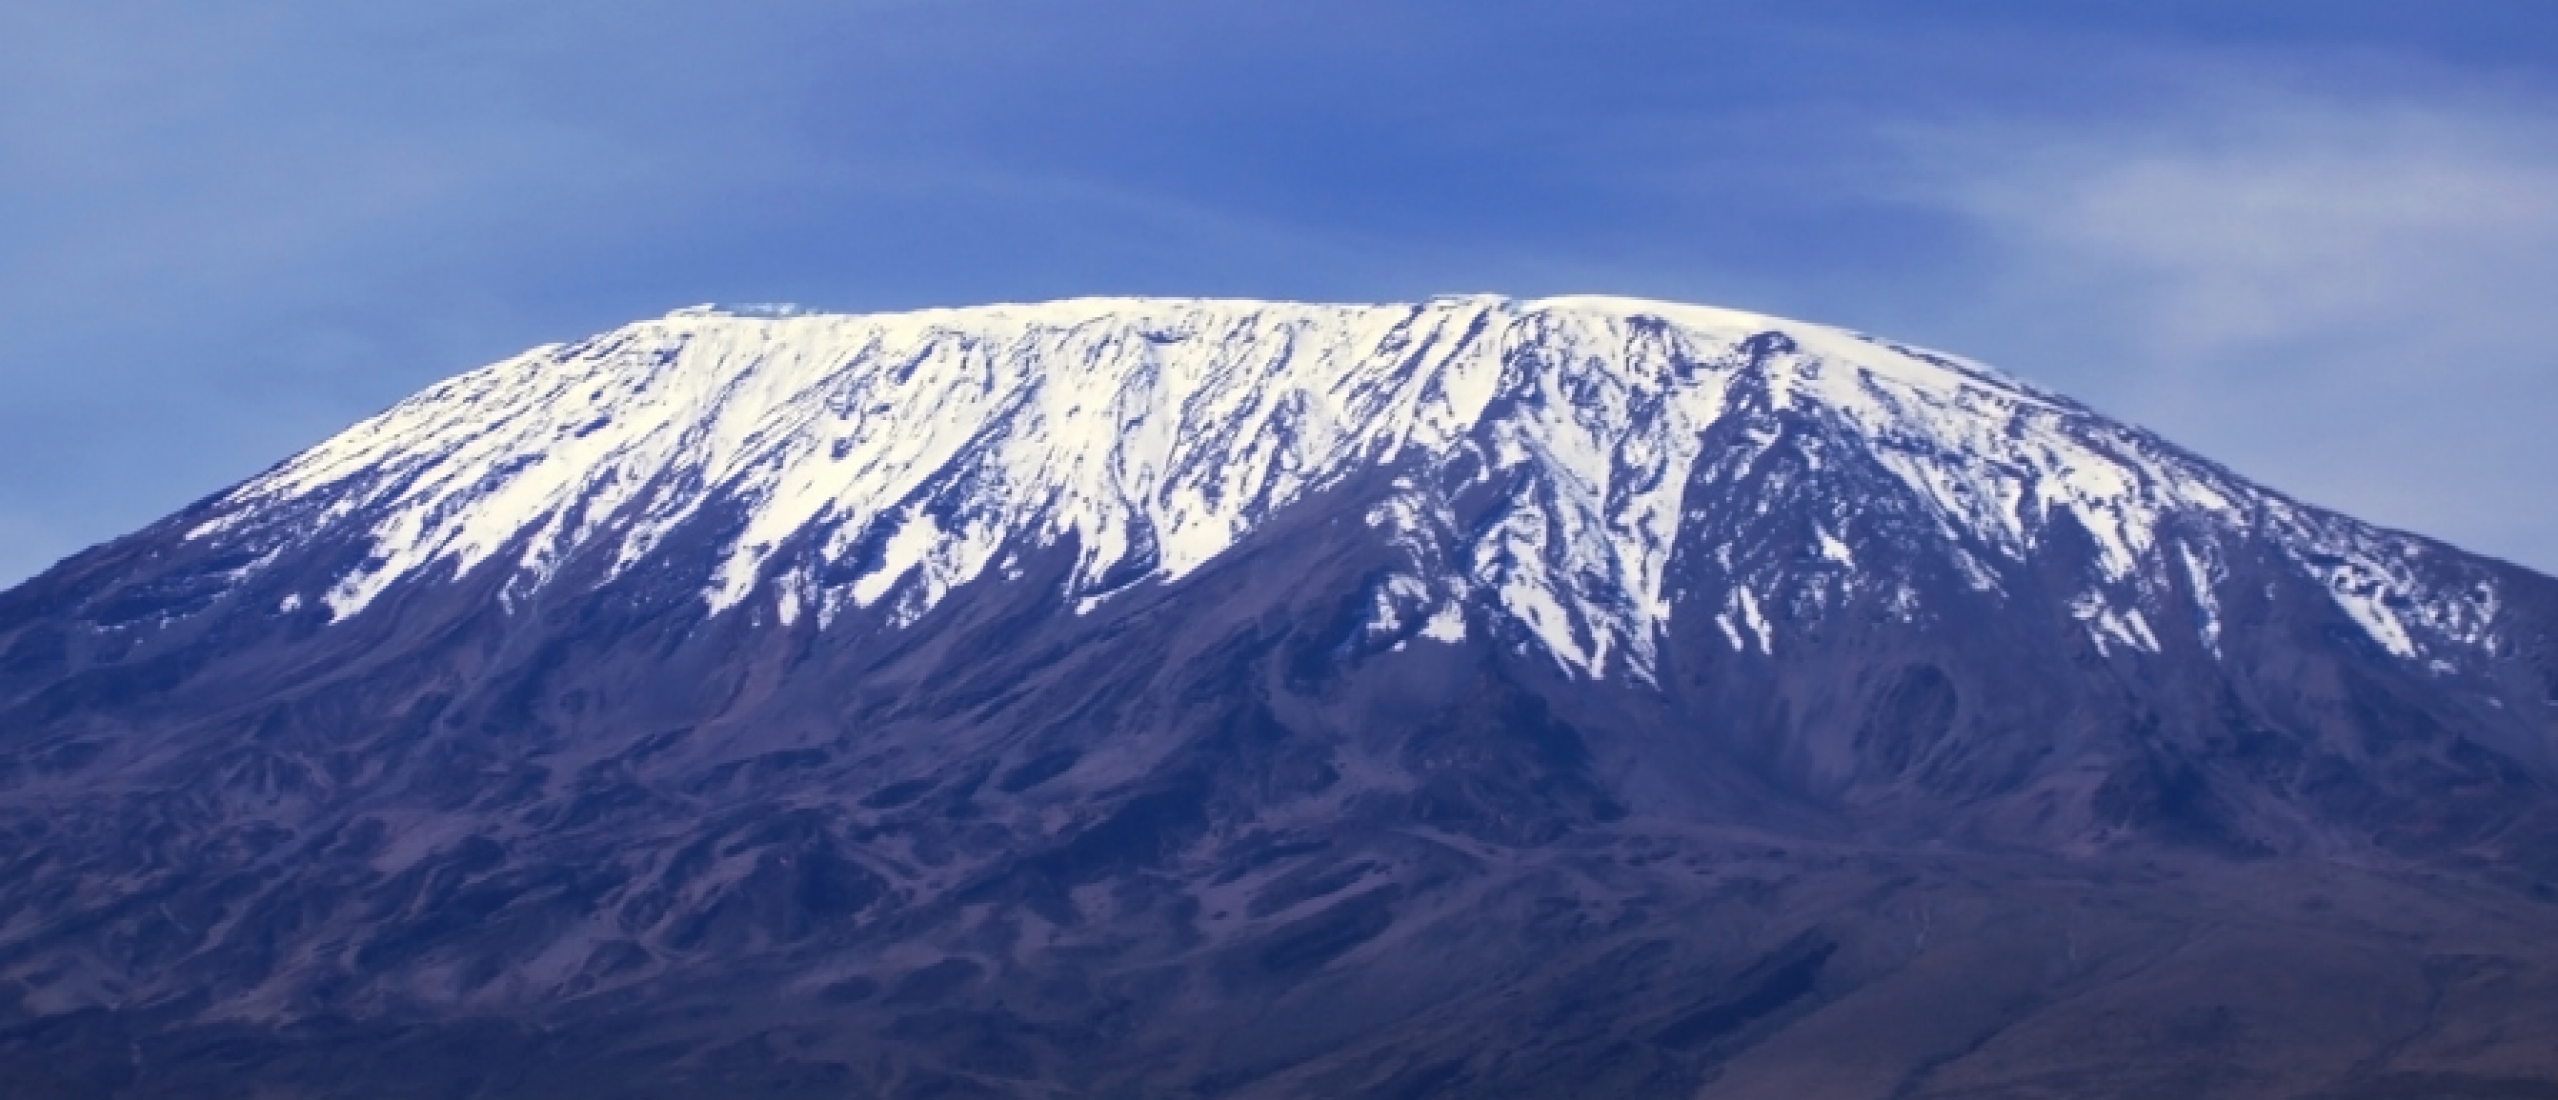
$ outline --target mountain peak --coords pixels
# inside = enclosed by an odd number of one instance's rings
[[[2430,1019],[2517,1038],[2471,1065],[2541,1056],[2558,897],[2558,581],[2295,503],[2137,429],[1968,361],[1836,329],[1671,302],[1463,296],[1395,306],[1108,298],[876,315],[690,312],[527,353],[441,383],[231,490],[0,596],[0,1076],[80,1067],[53,1095],[199,1096],[211,1079],[296,1096],[349,1091],[349,1050],[423,1087],[516,1095],[1697,1095],[1761,1054],[1767,1081],[1876,1050],[1874,1021],[1920,1021],[1870,1092],[1973,1093],[2003,1080],[2139,1095],[2330,1059],[2336,1074],[2434,1064],[2409,1028]],[[2396,1007],[2323,1014],[2321,991],[2351,988]],[[2176,1072],[2122,1035],[2175,1035]]]
[[[1855,531],[1907,511],[1888,537],[1940,559],[1983,592],[2061,537],[2088,548],[2081,603],[2099,644],[2158,649],[2155,597],[2210,576],[2228,538],[2271,524],[2302,569],[2351,573],[2338,598],[2377,641],[2404,657],[2479,637],[2477,609],[2432,599],[2405,560],[2422,548],[2292,504],[2149,436],[1979,364],[1842,330],[1712,307],[1595,296],[1528,300],[1475,294],[1384,306],[1112,297],[857,316],[761,307],[681,310],[669,320],[752,319],[753,326],[643,324],[517,357],[439,384],[219,498],[192,535],[241,541],[253,557],[326,536],[361,548],[325,589],[293,596],[340,619],[358,613],[396,584],[504,568],[509,602],[533,596],[574,563],[610,580],[680,542],[715,549],[693,564],[705,609],[831,621],[852,610],[910,623],[962,583],[1012,569],[1024,550],[1072,542],[1078,561],[1063,597],[1083,609],[1136,583],[1178,581],[1295,505],[1371,472],[1393,479],[1368,521],[1410,558],[1397,588],[1415,606],[1379,613],[1453,637],[1487,603],[1571,669],[1602,676],[1613,661],[1645,676],[1675,603],[1717,616],[1737,647],[1768,648],[1767,590],[1692,591],[1669,576],[1673,556],[1770,502],[1735,493],[1781,491],[1759,469],[1777,451],[1871,467],[1877,480],[1823,490],[1871,495],[1813,501],[1818,553],[1855,572]],[[1843,588],[1905,583],[1872,573]]]
[[[668,320],[711,318],[778,319],[808,315],[814,312],[794,303],[704,303],[672,310],[664,317]]]

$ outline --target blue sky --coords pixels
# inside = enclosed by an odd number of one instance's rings
[[[2542,0],[2071,3],[1347,2],[872,0],[306,2],[97,0],[0,6],[0,584],[219,489],[434,380],[510,353],[701,301],[792,301],[848,311],[1135,292],[1372,301],[1463,291],[1613,293],[1710,302],[1862,328],[1987,359],[2152,428],[2297,496],[2553,571],[2558,561],[2558,64],[2558,5]]]

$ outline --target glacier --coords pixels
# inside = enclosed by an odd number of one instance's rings
[[[2216,650],[2220,532],[2271,537],[2386,652],[2412,662],[2492,642],[2497,595],[2487,582],[2447,591],[2422,566],[2433,545],[2300,504],[2054,393],[1977,362],[1828,326],[1703,306],[1595,296],[1519,300],[1478,294],[1382,305],[1106,298],[870,315],[829,314],[782,306],[688,308],[575,343],[544,346],[436,385],[218,497],[187,534],[231,545],[255,565],[302,540],[346,537],[367,549],[319,590],[287,596],[284,607],[349,619],[399,585],[501,568],[510,604],[553,584],[571,558],[602,554],[608,576],[638,568],[711,508],[735,513],[699,594],[706,609],[829,623],[855,607],[912,623],[957,587],[992,573],[1016,576],[1021,551],[1072,542],[1078,556],[1062,600],[1085,612],[1136,585],[1170,583],[1203,567],[1289,507],[1370,471],[1403,471],[1366,520],[1405,551],[1407,567],[1377,592],[1377,623],[1432,642],[1463,640],[1471,613],[1507,616],[1574,674],[1647,676],[1674,604],[1703,596],[1735,650],[1781,646],[1768,592],[1684,593],[1672,574],[1674,546],[1699,513],[1689,489],[1701,464],[1745,470],[1755,455],[1704,452],[1706,429],[1739,413],[1741,394],[1831,427],[1920,500],[1975,589],[1991,592],[2064,521],[2093,540],[2094,566],[2071,610],[2102,649],[2158,650],[2158,599],[2180,589],[2205,610],[2193,631]],[[1447,485],[1497,479],[1513,494],[1491,524],[1469,531],[1449,519]],[[1814,531],[1820,556],[1856,576],[1858,548],[1826,525]]]

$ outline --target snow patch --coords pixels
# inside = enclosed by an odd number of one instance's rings
[[[2149,436],[1976,363],[1827,327],[1699,306],[1594,296],[1517,301],[1479,295],[1382,306],[1105,298],[868,316],[814,314],[787,307],[696,307],[569,345],[543,347],[433,386],[229,493],[189,535],[265,549],[321,537],[357,543],[363,556],[317,597],[338,620],[361,612],[394,586],[504,567],[510,607],[583,561],[615,577],[669,551],[711,544],[703,605],[832,623],[845,607],[885,608],[890,624],[907,623],[977,576],[1021,577],[1020,551],[1072,543],[1077,554],[1061,600],[1090,611],[1114,593],[1189,576],[1289,508],[1379,468],[1403,471],[1392,497],[1366,516],[1408,552],[1419,590],[1382,595],[1400,624],[1441,642],[1465,638],[1465,602],[1479,595],[1576,675],[1650,674],[1674,604],[1671,563],[1682,529],[1706,512],[1685,496],[1705,464],[1727,479],[1753,469],[1779,440],[1754,426],[1735,455],[1701,451],[1740,393],[1818,429],[1800,455],[1823,470],[1861,455],[1897,480],[1972,589],[1996,594],[2002,569],[2065,545],[2086,550],[2091,594],[2072,608],[2104,647],[2159,648],[2144,602],[2182,578],[2200,608],[2199,636],[2217,653],[2223,631],[2208,543],[2167,532],[2271,533],[2373,639],[2405,659],[2438,644],[2487,645],[2497,606],[2493,585],[2442,593],[2425,587],[2417,543],[2283,502]],[[1760,593],[1737,584],[1715,620],[1733,646],[1773,653]],[[1813,531],[1819,554],[1849,577],[1814,595],[1833,607],[1860,569],[1837,511]],[[1442,495],[1461,485],[1500,496],[1479,528],[1459,529]]]
[[[1467,635],[1463,607],[1452,600],[1441,605],[1419,631],[1421,636],[1436,641],[1453,644],[1464,641]]]

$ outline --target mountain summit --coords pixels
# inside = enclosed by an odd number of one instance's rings
[[[2436,549],[2297,506],[2155,439],[1977,364],[1833,329],[1695,306],[1596,298],[1517,302],[1489,297],[1367,307],[1106,299],[864,317],[696,308],[573,345],[543,348],[435,387],[222,497],[188,533],[188,540],[277,561],[318,543],[361,549],[362,558],[292,599],[343,620],[401,582],[496,569],[508,600],[536,598],[564,571],[586,586],[659,565],[698,577],[705,607],[831,622],[849,610],[881,608],[902,625],[972,579],[1017,569],[1020,553],[1072,541],[1076,565],[1061,595],[1082,604],[1134,584],[1179,581],[1301,503],[1361,477],[1393,476],[1364,521],[1414,556],[1378,626],[1415,613],[1455,638],[1473,605],[1526,629],[1547,654],[1581,673],[1647,675],[1674,605],[1696,607],[1741,647],[1775,644],[1763,607],[1789,597],[1782,579],[1682,585],[1672,562],[1684,535],[1735,525],[1764,498],[1724,488],[1791,460],[1872,466],[1875,490],[1787,516],[1836,569],[1822,599],[1877,585],[1924,614],[1909,577],[1857,566],[1857,543],[1880,538],[1886,558],[1922,554],[1982,592],[2001,592],[2000,576],[2075,538],[2092,566],[2074,600],[2099,646],[2161,650],[2154,617],[2212,647],[2231,544],[2263,540],[2324,587],[2367,639],[2409,660],[2484,652],[2499,598],[2487,575],[2441,577]]]
[[[395,1095],[351,1060],[378,1057],[427,1095],[1755,1095],[2512,1094],[2557,1087],[2558,922],[2558,580],[2311,507],[1983,364],[1838,329],[1704,307],[1608,298],[1447,297],[1409,306],[1107,299],[863,316],[706,306],[513,358],[437,385],[245,483],[0,595],[0,1064],[64,1095],[198,1095],[212,1081],[291,1095]]]

